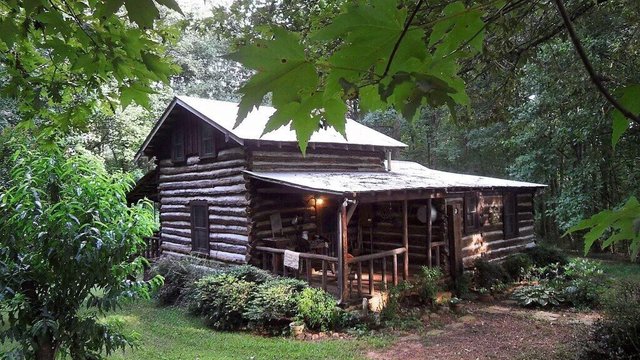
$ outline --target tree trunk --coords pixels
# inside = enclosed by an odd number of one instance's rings
[[[36,350],[35,358],[38,360],[55,360],[57,350],[49,337],[43,339],[39,339],[38,343],[38,347]]]

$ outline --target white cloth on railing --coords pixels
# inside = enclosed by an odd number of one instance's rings
[[[287,267],[294,269],[299,269],[299,265],[300,253],[294,251],[286,250],[284,252],[284,265]]]

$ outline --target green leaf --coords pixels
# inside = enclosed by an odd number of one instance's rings
[[[637,116],[640,116],[640,84],[635,84],[624,88],[619,91],[620,95],[619,103],[625,108]],[[630,126],[631,122],[618,110],[614,110],[612,116],[612,146],[615,147],[624,133]]]
[[[257,70],[256,74],[241,87],[240,91],[243,95],[240,103],[236,122],[236,126],[242,121],[253,108],[261,105],[264,98],[268,93],[272,92],[272,103],[277,108],[285,106],[291,102],[299,102],[313,94],[317,87],[319,78],[314,66],[307,60],[299,36],[291,32],[278,28],[273,29],[274,37],[270,40],[257,40],[252,44],[242,47],[237,52],[224,56],[228,59],[240,62],[245,66]]]
[[[154,3],[153,0],[125,0],[125,5],[129,18],[141,28],[152,28],[154,20],[159,17],[159,12]]]
[[[178,3],[174,0],[154,0],[159,4],[164,6],[179,13],[182,15],[184,15]]]

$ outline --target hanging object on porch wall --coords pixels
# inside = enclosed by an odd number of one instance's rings
[[[417,215],[418,220],[422,223],[426,223],[427,221],[427,205],[423,205],[418,208]],[[433,204],[431,205],[430,222],[433,223],[437,218],[437,210]]]

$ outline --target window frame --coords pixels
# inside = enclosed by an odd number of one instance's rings
[[[503,223],[503,236],[505,240],[513,238],[518,237],[519,234],[517,202],[517,194],[514,192],[510,192],[508,191],[503,193],[502,221]],[[511,226],[511,231],[508,231],[508,222]]]
[[[186,161],[186,156],[185,151],[186,151],[184,130],[179,128],[172,131],[171,144],[171,158],[173,162],[182,162]],[[177,148],[179,147],[181,148],[181,156],[178,156]]]
[[[210,248],[209,239],[210,234],[209,213],[208,202],[203,200],[194,200],[189,203],[190,210],[191,230],[191,238],[192,252],[200,254],[209,255]],[[196,221],[197,213],[198,209],[204,209],[204,216],[205,226],[203,227],[196,226]],[[206,246],[203,247],[198,238],[198,234],[203,231],[205,232]]]
[[[215,136],[215,129],[208,124],[204,123],[201,126],[200,143],[199,154],[200,158],[214,158],[217,156]],[[205,154],[205,141],[211,141],[211,152]]]
[[[467,235],[477,232],[480,227],[480,215],[481,211],[480,202],[480,197],[478,191],[473,191],[469,192],[465,192],[464,196],[463,207],[463,211],[464,233]],[[469,216],[469,207],[470,203],[475,203],[475,210],[472,217]]]

